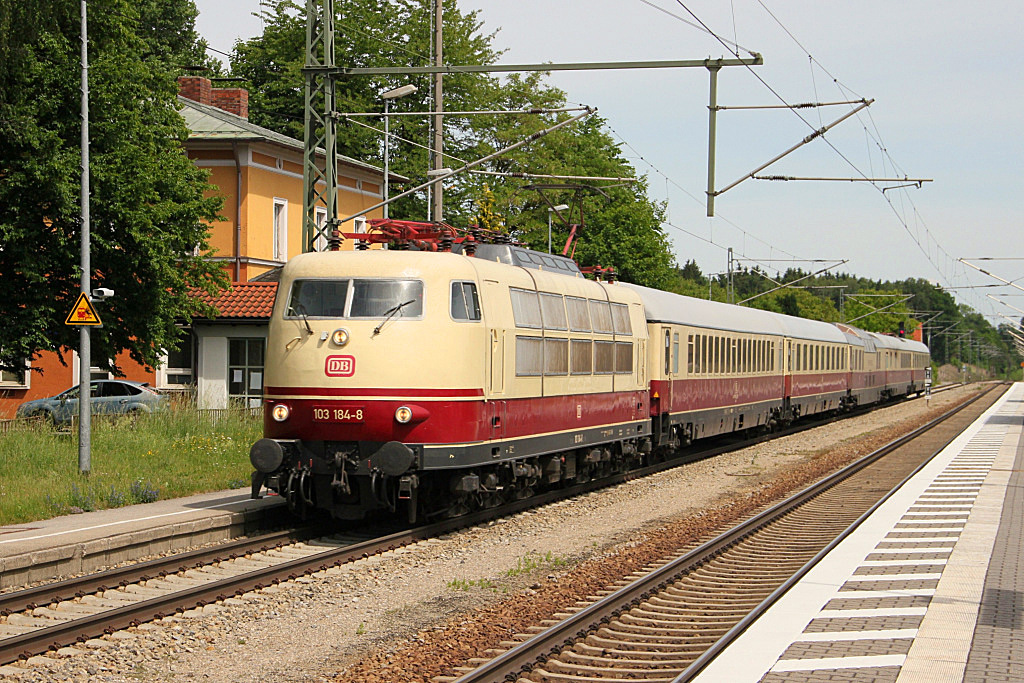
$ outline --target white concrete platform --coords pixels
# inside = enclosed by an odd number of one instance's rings
[[[859,680],[938,683],[964,680],[980,611],[989,594],[985,582],[997,536],[1021,537],[1020,514],[1002,515],[1015,467],[1020,471],[1024,450],[1021,438],[1024,409],[1024,385],[1016,384],[976,421],[875,512],[702,672],[696,681],[737,683],[762,681]],[[980,680],[1021,680],[1016,672],[986,672]],[[987,648],[1000,637],[985,636],[977,647]],[[977,661],[989,664],[988,653],[977,651]],[[1018,631],[1015,618],[1007,626]]]

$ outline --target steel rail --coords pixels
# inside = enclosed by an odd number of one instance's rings
[[[637,606],[672,583],[682,574],[702,564],[717,554],[857,472],[932,429],[989,393],[995,386],[974,397],[946,413],[847,466],[727,531],[717,537],[673,560],[636,581],[615,591],[457,679],[457,683],[488,683],[505,680],[513,681],[532,670],[534,664],[545,662],[548,656],[556,654],[596,628],[609,622],[631,608]]]
[[[107,570],[101,572],[48,583],[16,591],[0,594],[0,617],[88,594],[107,590],[220,561],[233,559],[249,553],[266,551],[290,543],[313,538],[324,533],[319,527],[304,527],[271,532],[260,536],[237,539],[212,547],[193,550]]]

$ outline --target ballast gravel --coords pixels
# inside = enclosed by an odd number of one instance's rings
[[[701,540],[927,421],[979,390],[963,386],[934,396],[927,405],[923,399],[909,401],[644,478],[478,527],[443,536],[129,630],[0,669],[0,680],[87,682],[204,681],[215,683],[297,681],[348,683],[423,681],[456,674],[456,668],[556,613],[598,593],[627,574]]]

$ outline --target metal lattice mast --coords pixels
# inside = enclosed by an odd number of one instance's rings
[[[306,0],[306,37],[304,111],[303,230],[303,252],[315,251],[318,236],[329,236],[337,226],[337,187],[335,93],[334,17],[334,0]],[[322,226],[316,223],[316,209],[319,205],[326,209],[326,220]],[[322,171],[317,162],[318,148],[325,151],[325,163]]]

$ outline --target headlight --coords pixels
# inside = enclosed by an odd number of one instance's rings
[[[274,420],[278,422],[283,422],[287,420],[290,414],[290,410],[286,404],[277,404],[272,408],[271,415]]]
[[[413,416],[413,412],[411,408],[405,406],[401,406],[395,410],[395,420],[401,424],[405,424],[409,423]]]
[[[336,345],[340,347],[344,346],[348,343],[349,339],[349,334],[347,330],[343,329],[336,329],[332,334],[332,342]]]

